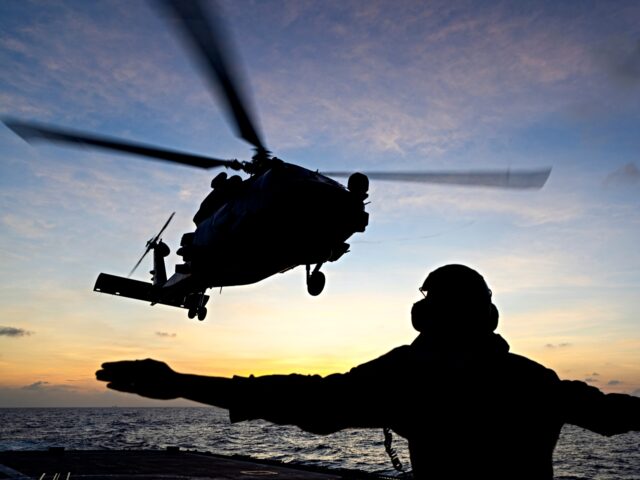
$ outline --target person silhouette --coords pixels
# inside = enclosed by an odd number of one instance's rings
[[[553,478],[552,456],[562,425],[570,423],[607,436],[640,429],[640,398],[622,394],[606,394],[584,382],[560,380],[554,371],[522,356],[509,352],[509,344],[495,331],[500,317],[492,301],[492,292],[479,272],[463,265],[446,265],[431,272],[420,289],[425,297],[413,305],[411,313],[413,326],[420,333],[412,344],[398,347],[378,358],[343,373],[325,376],[292,374],[226,378],[201,376],[177,373],[164,363],[149,359],[106,363],[96,374],[98,380],[109,382],[108,388],[158,399],[184,398],[228,409],[232,422],[261,418],[279,424],[291,424],[313,433],[326,434],[347,428],[389,428],[407,439],[415,478],[477,478],[538,480]]]

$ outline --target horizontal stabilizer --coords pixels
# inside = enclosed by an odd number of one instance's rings
[[[93,291],[146,301],[153,304],[157,303],[182,308],[190,308],[195,299],[193,295],[185,296],[179,295],[177,296],[173,295],[169,296],[165,290],[161,287],[155,287],[150,283],[103,273],[98,276]],[[204,305],[209,297],[205,295]]]

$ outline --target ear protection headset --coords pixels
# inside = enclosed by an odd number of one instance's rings
[[[463,265],[446,265],[435,270],[428,275],[420,290],[426,297],[415,303],[411,311],[413,328],[421,332],[426,330],[447,331],[462,329],[466,332],[488,333],[494,331],[497,327],[499,319],[499,312],[491,300],[492,293],[482,276],[474,270]],[[456,324],[444,324],[452,319]]]

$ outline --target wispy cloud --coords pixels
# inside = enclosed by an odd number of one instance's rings
[[[275,26],[267,31],[246,29],[238,46],[245,59],[271,142],[281,148],[305,146],[321,141],[357,152],[379,152],[403,156],[438,156],[473,139],[476,143],[516,124],[527,125],[575,99],[601,98],[601,85],[584,82],[589,88],[575,89],[575,82],[589,78],[599,67],[592,57],[590,18],[610,14],[604,7],[591,15],[573,11],[571,21],[543,8],[524,14],[506,4],[402,4],[390,8],[388,3],[314,5],[304,2],[252,6],[249,16],[243,3],[227,5],[231,23],[248,21]],[[201,128],[203,121],[220,110],[173,37],[171,29],[159,18],[145,26],[136,21],[141,15],[157,17],[144,3],[131,7],[127,2],[112,2],[95,10],[58,7],[50,18],[38,15],[33,24],[13,26],[0,40],[0,47],[15,54],[6,58],[5,80],[12,85],[15,97],[31,98],[32,107],[49,103],[51,116],[90,125],[102,120],[127,118],[133,104],[144,118],[185,133]],[[65,102],[43,102],[48,97],[62,98]]]
[[[7,326],[0,326],[0,336],[15,337],[20,337],[29,336],[33,334],[34,332],[29,331],[22,328],[11,327]]]
[[[167,338],[174,338],[178,335],[176,333],[172,333],[160,331],[156,331],[155,334],[160,337]]]
[[[64,392],[76,390],[74,386],[62,384],[53,384],[47,381],[38,381],[22,387],[21,386],[21,390],[32,391],[39,391],[60,392]]]
[[[11,213],[9,213],[2,216],[2,223],[9,229],[15,232],[17,235],[29,238],[40,238],[47,234],[56,225],[39,218],[30,218]]]
[[[640,185],[640,170],[635,163],[629,163],[620,167],[614,171],[608,174],[603,183],[607,186],[635,187]]]
[[[49,382],[45,381],[37,381],[33,383],[22,387],[20,387],[24,390],[40,390],[44,388],[49,385],[50,385]]]
[[[581,217],[585,211],[584,204],[574,193],[561,193],[540,195],[536,192],[509,192],[484,189],[471,190],[467,189],[438,187],[422,188],[384,185],[384,189],[379,188],[380,195],[376,197],[376,207],[387,213],[406,216],[406,212],[423,211],[427,208],[441,214],[448,211],[471,214],[482,214],[486,213],[507,215],[517,220],[520,224],[530,226],[535,225],[564,223]]]
[[[565,348],[571,346],[571,345],[572,344],[564,342],[566,343],[553,344],[549,343],[544,346],[547,348],[553,349],[556,348]]]
[[[156,23],[141,25],[138,20],[142,16],[154,15],[145,3],[125,6],[126,2],[115,1],[87,8],[74,8],[60,3],[36,16],[29,16],[29,22],[8,24],[0,43],[0,53],[4,67],[0,77],[11,92],[3,106],[6,113],[34,115],[39,119],[79,125],[90,130],[110,119],[116,121],[116,129],[130,114],[132,106],[136,107],[141,123],[134,128],[138,131],[144,130],[144,123],[170,125],[174,131],[190,131],[182,127],[187,120],[198,120],[197,111],[208,112],[215,109],[215,103],[192,97],[208,96],[207,90],[196,82],[192,68],[183,61],[176,64],[173,60],[182,59],[184,55],[167,29],[156,30]]]
[[[266,126],[275,125],[273,133],[279,144],[307,144],[319,134],[333,143],[351,145],[364,152],[378,151],[407,155],[439,155],[472,139],[477,142],[484,135],[495,139],[497,131],[530,124],[557,110],[559,105],[601,97],[602,84],[585,82],[601,68],[593,61],[590,16],[573,11],[571,22],[542,8],[532,13],[517,12],[507,4],[452,6],[443,4],[431,6],[406,4],[389,9],[387,3],[370,2],[355,13],[347,7],[319,14],[312,6],[307,6],[307,34],[302,34],[300,26],[282,25],[282,34],[295,35],[298,41],[284,57],[280,38],[276,32],[271,42],[265,42],[264,55],[272,68],[259,70],[258,97],[266,107]],[[274,22],[283,22],[265,8],[259,14],[273,17]],[[321,32],[337,32],[331,42]],[[583,81],[588,88],[576,89],[574,83]],[[380,42],[379,38],[393,38],[394,42]],[[534,97],[544,98],[545,102],[531,102]],[[321,62],[310,61],[315,55]],[[608,15],[605,10],[596,15]]]
[[[29,54],[29,46],[24,42],[12,37],[5,36],[0,38],[0,47],[13,52],[24,54]]]
[[[628,88],[632,87],[636,87],[640,85],[640,38],[628,37],[623,36],[614,38],[600,46],[596,51],[596,57],[606,70],[610,77],[617,85]]]

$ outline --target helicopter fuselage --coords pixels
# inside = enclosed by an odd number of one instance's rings
[[[356,232],[364,232],[368,222],[363,195],[351,191],[341,184],[319,173],[278,160],[263,171],[227,189],[222,186],[216,187],[223,191],[215,206],[204,202],[195,218],[201,219],[193,235],[187,234],[183,239],[181,253],[195,282],[208,288],[250,284],[301,265],[319,264],[337,260],[349,249],[345,241]],[[211,210],[204,220],[201,214],[204,209]]]

